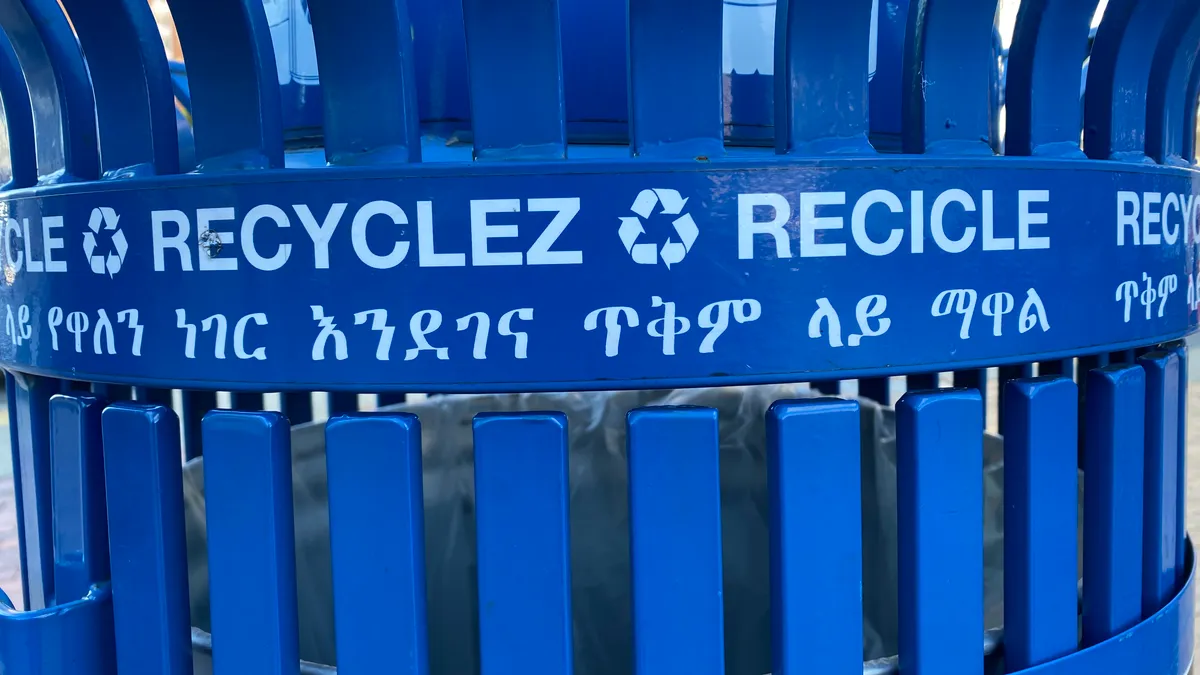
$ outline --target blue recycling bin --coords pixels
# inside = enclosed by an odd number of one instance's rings
[[[216,674],[315,672],[321,664],[299,664],[290,433],[325,400],[337,648],[340,673],[429,673],[421,418],[406,413],[357,413],[360,392],[388,405],[407,395],[662,389],[808,383],[827,396],[778,401],[765,412],[770,612],[762,617],[772,673],[985,673],[1185,675],[1194,649],[1193,551],[1184,529],[1188,336],[1200,321],[1200,174],[1195,165],[1200,5],[1192,0],[1109,0],[1093,33],[1096,0],[1023,0],[1010,36],[996,27],[996,1],[790,0],[169,0],[187,68],[170,65],[145,0],[0,0],[0,98],[3,108],[0,364],[5,368],[24,584],[19,604],[0,594],[0,671],[21,675],[188,675],[197,643],[211,645]],[[645,407],[627,412],[631,645],[627,673],[742,673],[734,667],[723,583],[719,427],[735,423],[704,407]],[[573,603],[567,417],[553,411],[485,414],[473,419],[474,461],[477,625],[462,627],[484,673],[574,673]],[[898,660],[863,665],[860,408],[869,401],[895,408]],[[981,582],[981,436],[993,424],[1004,436],[1004,631],[985,644]],[[192,635],[181,462],[204,454],[212,635]]]

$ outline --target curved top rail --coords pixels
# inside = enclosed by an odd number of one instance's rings
[[[1006,155],[1084,158],[1081,147],[1082,127],[1081,103],[1079,88],[1082,64],[1087,55],[1090,23],[1097,7],[1097,0],[1023,0],[1018,13],[1006,67],[1006,120],[1005,151]]]
[[[326,157],[330,164],[375,164],[413,162],[421,160],[413,45],[407,0],[309,0],[324,106],[324,132]]]
[[[155,20],[147,2],[143,0],[61,0],[70,16],[86,58],[94,92],[99,132],[101,168],[105,175],[115,176],[145,173],[171,174],[179,172],[179,153],[174,101],[165,51]]]
[[[1146,154],[1147,95],[1153,57],[1176,0],[1111,0],[1105,11],[1105,15],[1097,30],[1090,57],[1084,97],[1084,150],[1089,158],[1141,162],[1151,161]]]
[[[776,146],[777,152],[798,155],[840,154],[873,154],[874,150],[868,141],[869,115],[867,101],[871,0],[841,0],[832,3],[821,0],[781,0],[776,6],[775,70]]]
[[[8,36],[24,72],[33,107],[38,157],[39,180],[46,182],[93,180],[99,177],[99,154],[94,103],[90,81],[79,45],[64,14],[55,0],[0,0],[0,26]]]
[[[283,167],[283,138],[281,102],[273,49],[262,0],[168,0],[182,48],[186,55],[198,171],[218,171],[236,169],[279,168]]]
[[[992,102],[992,89],[997,83],[997,56],[993,40],[997,2],[993,0],[916,0],[910,7],[906,41],[903,100],[904,120],[904,152],[917,154],[994,155],[994,112]]]
[[[0,30],[0,98],[3,102],[3,116],[6,127],[11,173],[9,184],[0,187],[7,189],[30,187],[37,183],[37,149],[31,103],[24,75],[16,54],[6,35]]]
[[[1179,2],[1168,21],[1153,58],[1147,94],[1146,153],[1150,158],[1159,163],[1186,164],[1182,146],[1186,136],[1182,127],[1188,118],[1185,108],[1195,109],[1197,100],[1187,98],[1190,74],[1200,53],[1200,2]]]

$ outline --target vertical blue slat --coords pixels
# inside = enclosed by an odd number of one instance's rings
[[[280,87],[277,79],[273,47],[262,0],[167,0],[182,48],[186,55],[188,84],[191,97],[196,160],[200,170],[275,168],[283,167],[283,137]]]
[[[566,155],[566,136],[558,0],[513,0],[501,3],[493,0],[463,0],[475,158],[480,160],[503,159],[563,159]]]
[[[566,675],[572,673],[572,645],[571,580],[569,558],[567,422],[564,414],[484,414],[474,420],[475,474],[479,605],[480,609],[479,640],[484,675],[539,673]]]
[[[1006,121],[1005,150],[1006,155],[1084,158],[1080,145],[1082,128],[1079,89],[1082,63],[1087,55],[1090,24],[1097,6],[1097,0],[1022,0],[1017,16],[1006,66],[1005,91]]]
[[[868,141],[869,115],[867,102],[869,41],[872,4],[870,0],[841,0],[837,2],[821,2],[817,0],[780,0],[776,5],[775,56],[776,152],[803,155],[832,154],[863,154],[875,152]]]
[[[357,394],[344,392],[334,392],[327,395],[329,415],[332,416],[347,413],[356,412],[358,409],[358,403]]]
[[[16,430],[17,444],[14,449],[19,456],[19,474],[15,474],[15,482],[19,482],[22,502],[23,532],[22,562],[26,578],[28,601],[25,609],[39,609],[50,605],[54,596],[51,496],[51,474],[49,440],[50,423],[49,414],[49,398],[59,391],[59,381],[28,375],[17,375],[13,378],[15,386],[7,394],[15,399],[16,416],[9,420]]]
[[[11,169],[11,179],[4,189],[14,189],[33,186],[38,181],[37,146],[34,135],[34,125],[31,102],[24,74],[13,47],[4,31],[0,29],[0,99],[3,103],[3,116],[6,129]]]
[[[105,409],[101,416],[103,436],[114,617],[118,669],[122,675],[190,675],[192,671],[187,563],[178,425],[176,415],[168,408],[117,402]]]
[[[1087,478],[1084,499],[1084,588],[1082,624],[1084,645],[1097,644],[1137,623],[1141,617],[1144,447],[1146,380],[1141,367],[1111,366],[1091,371],[1087,376],[1086,410],[1087,433],[1085,441],[1084,470]]]
[[[203,429],[205,451],[204,472],[211,615],[215,672],[277,675],[296,674],[299,660],[296,572],[289,427],[284,416],[271,412],[215,411],[204,417]]]
[[[1033,373],[1032,364],[1017,364],[1019,365],[1001,366],[998,373],[999,383],[999,390],[998,394],[999,398],[998,414],[999,418],[998,422],[1000,428],[1004,428],[1006,413],[1005,395],[1007,391],[1007,386],[1009,382],[1019,379],[1032,377]]]
[[[981,675],[983,671],[983,633],[982,484],[978,477],[982,463],[983,408],[980,396],[974,390],[906,395],[897,405],[897,468],[899,616],[899,649],[902,671],[910,675]]]
[[[715,158],[724,154],[722,47],[722,11],[725,5],[718,0],[628,0],[628,36],[631,150],[634,155],[659,158]]]
[[[881,404],[886,406],[891,404],[891,397],[890,382],[889,378],[883,377],[879,378],[869,378],[859,380],[859,396],[865,398],[871,399]]]
[[[975,389],[979,392],[986,412],[987,406],[988,374],[986,369],[974,369],[976,370],[958,371],[953,372],[953,386],[956,388]]]
[[[909,153],[993,155],[992,141],[994,107],[991,89],[996,78],[997,60],[993,44],[993,34],[997,2],[993,0],[944,0],[940,2],[917,2],[912,5],[906,37],[905,64],[905,87],[902,100],[905,120],[904,151]]]
[[[645,408],[628,413],[629,507],[633,596],[634,672],[640,675],[664,672],[683,672],[692,675],[724,673],[723,595],[718,427],[716,410],[699,408]]]
[[[308,0],[324,103],[324,130],[326,157],[331,164],[367,164],[420,162],[420,137],[411,21],[406,0]]]
[[[420,424],[414,415],[345,416],[331,420],[326,427],[331,546],[338,662],[341,675],[372,675],[385,672],[425,675],[428,671],[427,645],[424,524]],[[387,589],[387,602],[380,602],[380,589]]]
[[[771,539],[770,554],[773,673],[815,673],[860,675],[862,666],[862,525],[861,520],[859,406],[856,402],[820,400],[801,402],[778,402],[768,411],[768,469]]]
[[[839,395],[841,392],[841,381],[835,380],[828,380],[811,383],[811,387],[815,390],[822,393],[833,395]]]
[[[129,386],[97,383],[93,383],[91,386],[92,393],[111,402],[120,401],[131,401],[134,399],[133,388]]]
[[[133,387],[133,396],[135,400],[141,403],[146,403],[168,407],[173,407],[173,392],[169,389],[162,389],[142,387]]]
[[[1185,107],[1195,108],[1195,101],[1188,103],[1185,97],[1188,85],[1188,79],[1200,49],[1200,5],[1193,2],[1178,2],[1167,23],[1154,53],[1148,85],[1145,150],[1147,155],[1156,162],[1183,164],[1182,144],[1185,135],[1182,126],[1186,118]]]
[[[1084,149],[1088,157],[1095,159],[1116,159],[1136,162],[1145,160],[1147,93],[1151,64],[1155,49],[1174,4],[1171,0],[1111,0],[1106,8],[1104,19],[1098,27],[1090,55],[1084,99]]]
[[[1182,131],[1184,136],[1182,151],[1184,160],[1190,164],[1196,161],[1196,135],[1197,113],[1196,107],[1185,105]],[[1200,57],[1194,61],[1188,76],[1184,97],[1184,102],[1196,100],[1200,91]]]
[[[1073,380],[1057,377],[1012,381],[1006,386],[1007,416],[1003,430],[1005,442],[1004,636],[1006,667],[1013,673],[1074,652],[1078,643],[1077,549],[1078,515],[1077,417],[1078,411],[1078,390]]]
[[[931,390],[939,389],[938,373],[922,373],[924,374],[910,375],[906,377],[906,391]]]
[[[1179,396],[1180,362],[1176,354],[1154,351],[1138,360],[1146,376],[1144,502],[1142,560],[1142,616],[1151,616],[1174,597],[1179,570],[1176,565],[1178,549],[1184,545],[1177,538],[1179,467]]]
[[[402,393],[382,393],[378,395],[378,406],[383,407],[406,403],[406,395]]]
[[[156,22],[148,3],[141,0],[62,0],[85,55],[94,93],[99,134],[101,170],[108,175],[152,172],[162,174],[178,173],[179,168],[179,150],[174,99],[165,51]]]
[[[283,414],[287,416],[293,425],[309,422],[313,420],[312,392],[294,392],[283,394],[282,407]]]
[[[263,394],[259,393],[241,392],[230,392],[230,407],[234,410],[254,412],[263,410],[265,406]]]
[[[54,585],[57,605],[83,598],[93,584],[108,580],[110,576],[104,466],[101,431],[102,401],[89,395],[69,396],[55,395],[49,403],[54,551]]]
[[[1059,376],[1064,376],[1070,379],[1074,380],[1074,359],[1062,359],[1060,360],[1046,361],[1038,363],[1038,376],[1048,376],[1052,375]]]
[[[183,425],[186,459],[190,460],[203,454],[203,443],[201,429],[201,423],[204,416],[210,411],[216,409],[217,405],[215,392],[190,391],[184,390],[182,394]]]
[[[43,147],[39,138],[38,168],[43,180],[93,180],[100,176],[99,153],[94,102],[90,79],[79,45],[68,21],[55,0],[0,0],[0,26],[7,34],[22,64],[31,91],[37,93],[33,100],[35,112],[40,109],[44,113],[38,123],[57,123],[58,129],[43,128],[37,133],[48,137],[49,145]],[[50,175],[61,168],[66,175]]]
[[[1177,583],[1183,583],[1187,575],[1186,558],[1188,547],[1186,543],[1187,465],[1188,384],[1189,380],[1188,361],[1188,348],[1186,342],[1180,342],[1170,350],[1179,360],[1177,415],[1178,422],[1177,435],[1178,467],[1176,525],[1176,568],[1180,574]]]
[[[31,607],[29,594],[30,584],[28,578],[29,568],[26,555],[28,544],[25,528],[24,505],[22,482],[19,477],[23,475],[21,463],[19,433],[17,421],[19,419],[15,393],[17,389],[16,379],[11,372],[5,371],[6,404],[8,413],[10,453],[14,478],[14,496],[17,521],[18,547],[22,593],[22,607],[27,608]]]

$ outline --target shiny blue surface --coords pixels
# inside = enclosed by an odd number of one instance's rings
[[[573,671],[571,575],[569,561],[570,539],[568,520],[569,486],[567,443],[567,420],[564,414],[511,414],[479,414],[473,422],[478,586],[480,672],[490,675],[519,675],[536,672],[570,675]]]
[[[850,673],[860,669],[862,658],[862,526],[859,406],[855,402],[830,399],[815,401],[776,402],[767,413],[767,446],[771,539],[772,673]],[[820,542],[820,555],[813,555],[813,542]]]
[[[1146,377],[1141,367],[1116,365],[1089,372],[1086,381],[1086,427],[1083,468],[1088,479],[1084,496],[1084,522],[1082,639],[1084,645],[1094,645],[1129,629],[1142,618],[1141,588],[1142,583],[1143,501],[1145,407]]]
[[[1177,551],[1183,542],[1177,538],[1178,494],[1181,449],[1178,445],[1179,407],[1181,364],[1177,355],[1161,352],[1151,352],[1138,360],[1146,375],[1146,414],[1143,537],[1142,615],[1147,616],[1163,605],[1175,592],[1180,574]]]
[[[88,395],[69,396],[55,395],[49,401],[52,484],[55,601],[62,603],[84,597],[93,584],[107,581],[110,577],[107,513],[101,431],[102,400]]]
[[[19,61],[11,43],[4,32],[0,30],[0,99],[3,103],[6,141],[9,149],[6,189],[29,187],[37,184],[37,150],[34,134],[34,125],[29,93]]]
[[[628,413],[628,459],[634,662],[633,672],[640,674],[678,670],[682,672],[714,675],[725,672],[721,515],[717,410],[702,408],[644,408]]]
[[[54,597],[53,528],[50,439],[49,398],[58,392],[59,382],[45,378],[19,376],[14,378],[15,388],[8,389],[8,395],[14,400],[17,414],[13,421],[17,441],[14,447],[14,479],[21,484],[18,493],[22,502],[19,512],[22,530],[21,560],[27,601],[23,606],[28,609],[40,609],[51,605]]]
[[[298,660],[297,598],[289,423],[278,413],[214,411],[205,417],[203,427],[205,450],[204,472],[209,584],[215,669],[219,672],[238,672],[283,675],[296,672]]]
[[[1005,525],[1004,636],[1006,665],[1011,672],[1038,665],[1075,652],[1077,645],[1078,514],[1077,423],[1078,391],[1074,382],[1063,377],[1011,381],[1006,387],[1004,440]]]
[[[426,604],[425,541],[420,422],[415,415],[344,416],[331,419],[326,428],[330,521],[338,526],[330,531],[331,538],[338,665],[341,675],[367,675],[389,671],[415,675],[428,673]],[[387,589],[388,602],[380,603],[380,589]]]
[[[983,495],[979,472],[982,462],[983,407],[978,393],[972,390],[908,393],[896,406],[896,430],[899,616],[899,651],[902,671],[914,675],[983,674],[983,599],[978,587],[983,576],[982,523]]]

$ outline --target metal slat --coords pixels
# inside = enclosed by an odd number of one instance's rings
[[[872,154],[874,150],[868,141],[869,113],[867,102],[869,41],[872,4],[870,0],[844,0],[832,3],[815,0],[782,0],[776,4],[775,63],[775,99],[776,151],[782,154],[811,155],[836,154]]]
[[[334,392],[327,394],[328,407],[329,415],[331,416],[354,412],[358,411],[358,401],[357,394],[344,392]]]
[[[983,610],[981,584],[983,576],[982,529],[983,495],[979,474],[982,463],[983,408],[981,398],[974,390],[906,395],[897,405],[897,499],[898,511],[899,649],[906,673],[913,675],[981,674],[983,666]]]
[[[414,415],[345,416],[330,420],[326,428],[330,520],[338,669],[344,675],[370,675],[390,671],[421,675],[428,673],[424,520],[420,423]],[[380,589],[387,589],[388,602],[380,603]]]
[[[1078,390],[1071,379],[1056,377],[1012,381],[1006,386],[1007,416],[1003,433],[1005,441],[1004,637],[1006,665],[1010,672],[1029,668],[1074,652],[1078,644],[1077,547],[1078,519],[1077,417]]]
[[[1187,474],[1188,438],[1187,432],[1188,416],[1187,412],[1189,372],[1188,367],[1188,348],[1186,342],[1180,342],[1169,350],[1179,359],[1178,394],[1177,463],[1177,480],[1176,542],[1176,568],[1180,574],[1176,582],[1182,584],[1187,575],[1186,558],[1188,547],[1185,543],[1186,539]]]
[[[4,189],[15,189],[34,186],[38,181],[37,142],[34,135],[34,122],[30,97],[25,78],[13,47],[6,34],[0,29],[0,99],[3,103],[3,120],[6,128],[11,170],[11,179]]]
[[[634,156],[689,159],[721,157],[724,153],[722,46],[722,1],[713,0],[628,0],[630,126],[631,151]]]
[[[1153,57],[1147,92],[1145,154],[1158,163],[1187,164],[1183,159],[1184,123],[1188,116],[1185,111],[1189,106],[1185,97],[1188,86],[1188,79],[1200,51],[1200,4],[1192,2],[1178,2],[1169,18]],[[1177,229],[1177,235],[1187,236]]]
[[[278,168],[283,167],[283,137],[280,87],[277,80],[273,47],[262,0],[167,0],[182,48],[187,57],[187,75],[192,104],[192,122],[198,170]]]
[[[1084,540],[1083,575],[1085,580],[1082,617],[1083,645],[1088,646],[1100,643],[1137,623],[1141,617],[1141,603],[1146,376],[1141,367],[1111,366],[1091,371],[1087,377],[1086,420],[1088,432],[1085,441],[1084,469],[1087,480],[1084,498]]]
[[[569,675],[573,669],[571,579],[569,557],[567,424],[565,415],[557,414],[482,414],[474,420],[476,523],[481,671],[490,675],[545,673]]]
[[[631,537],[634,673],[684,672],[695,675],[724,673],[724,639],[719,458],[717,410],[702,408],[644,408],[628,413],[629,513]]]
[[[859,380],[859,396],[871,399],[885,406],[891,405],[891,397],[890,382],[889,378],[869,378]]]
[[[1146,376],[1144,501],[1142,559],[1142,616],[1150,617],[1175,596],[1177,580],[1181,571],[1177,566],[1177,549],[1184,547],[1183,540],[1177,539],[1178,495],[1180,468],[1179,428],[1180,360],[1176,354],[1155,351],[1137,360]]]
[[[293,425],[309,422],[313,420],[313,405],[311,392],[291,392],[282,395],[282,411]]]
[[[1146,158],[1147,97],[1151,67],[1155,49],[1175,3],[1171,0],[1112,0],[1106,7],[1104,19],[1098,27],[1090,54],[1084,99],[1084,150],[1090,159],[1111,159],[1138,162]]]
[[[905,84],[903,93],[904,125],[904,152],[917,154],[990,155],[994,153],[994,116],[991,89],[997,65],[993,44],[993,33],[997,4],[995,0],[945,0],[941,2],[915,2],[910,9],[904,66]]]
[[[230,408],[233,410],[254,412],[263,410],[265,406],[263,393],[241,392],[230,392]]]
[[[1006,116],[1005,155],[1046,156],[1069,158],[1085,158],[1081,148],[1082,120],[1080,114],[1080,66],[1088,54],[1090,25],[1098,0],[1023,0],[1018,12],[1006,66],[1005,102]]]
[[[83,598],[94,584],[107,581],[110,575],[103,449],[101,431],[102,401],[90,395],[71,396],[55,395],[49,401],[49,422],[53,520],[54,562],[54,585],[57,605]]]
[[[209,412],[217,408],[216,394],[212,392],[194,391],[184,390],[181,394],[181,400],[183,419],[184,448],[186,459],[190,460],[203,455],[203,443],[201,429],[202,418]]]
[[[179,147],[174,98],[166,56],[157,25],[148,3],[143,0],[62,0],[85,56],[95,98],[102,172],[108,175],[127,175],[143,173],[172,174],[179,172]]]
[[[187,561],[177,416],[168,408],[119,402],[106,408],[101,415],[103,435],[113,597],[113,608],[118,670],[122,673],[154,673],[164,675],[188,675],[192,672]]]
[[[99,157],[94,100],[86,66],[77,41],[65,16],[55,0],[0,0],[0,27],[7,35],[21,65],[30,91],[38,93],[32,99],[39,180],[46,182],[93,180],[99,177]]]
[[[412,29],[407,0],[308,0],[324,105],[324,133],[326,157],[330,164],[352,165],[418,162],[421,158]],[[364,71],[364,64],[370,64],[369,71]]]
[[[9,418],[16,431],[15,455],[19,458],[14,463],[14,482],[20,485],[18,492],[22,501],[20,512],[23,526],[21,548],[22,566],[25,577],[27,597],[26,609],[40,609],[51,605],[54,597],[54,562],[51,499],[51,477],[49,399],[60,391],[59,380],[19,374],[12,379],[12,386],[7,393],[15,402],[15,416]]]
[[[778,401],[767,413],[768,492],[770,503],[771,552],[772,668],[775,673],[861,673],[862,661],[862,525],[861,521],[859,405],[855,402],[819,400],[799,402]],[[814,555],[813,542],[820,542],[819,554]]]
[[[297,597],[289,425],[281,414],[266,412],[215,411],[204,417],[203,429],[205,448],[204,475],[211,620],[217,671],[274,674],[295,673],[299,659]],[[236,662],[236,669],[222,663]]]
[[[28,578],[29,566],[26,559],[27,542],[25,527],[23,488],[21,480],[14,480],[14,497],[17,522],[18,549],[22,596],[22,607],[27,608],[31,607],[29,595],[30,584]],[[23,475],[21,463],[16,392],[17,388],[16,379],[12,372],[4,371],[6,405],[9,418],[9,445],[14,477],[19,477]]]
[[[564,159],[566,155],[566,136],[558,0],[517,0],[501,3],[490,0],[463,0],[463,4],[475,158],[479,160],[530,159]]]

